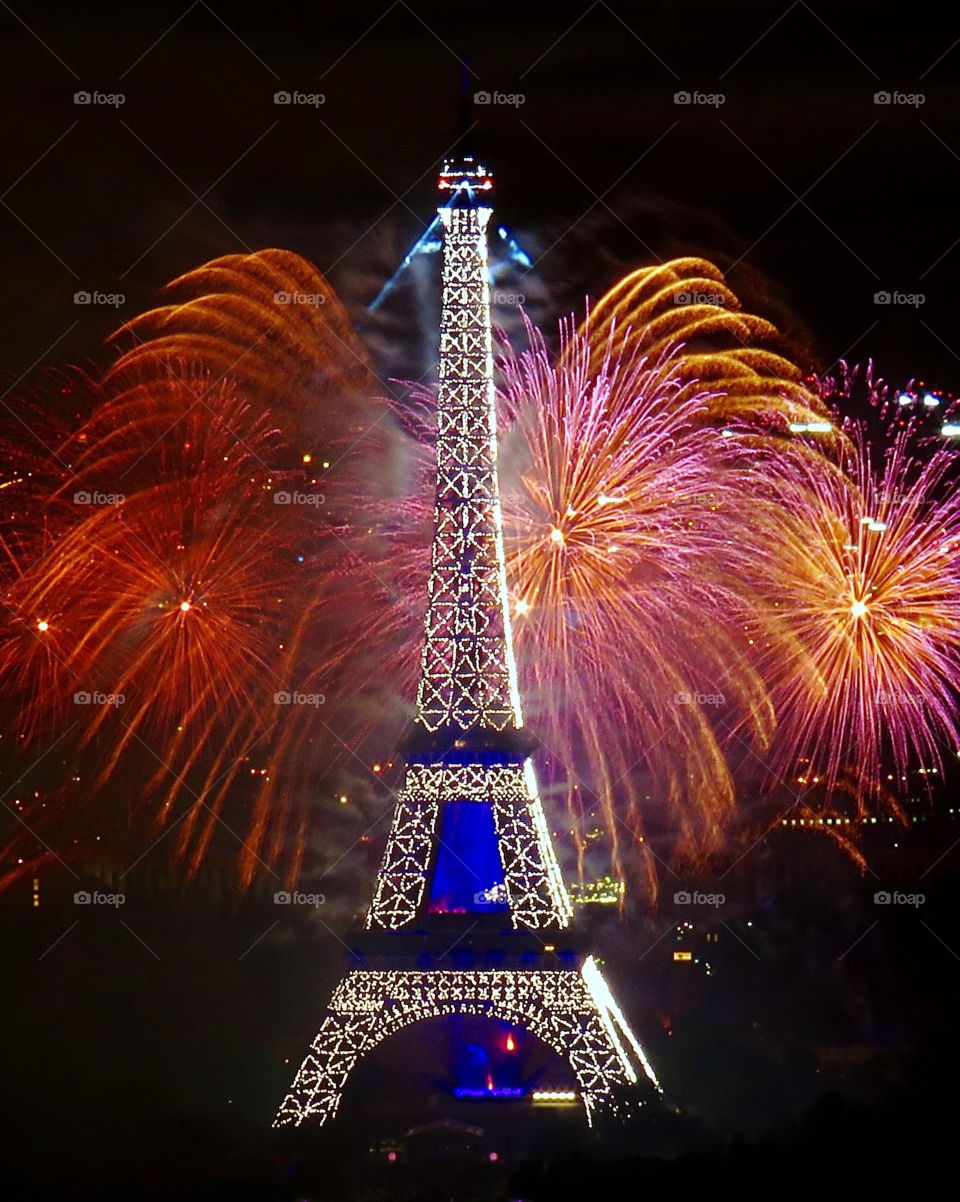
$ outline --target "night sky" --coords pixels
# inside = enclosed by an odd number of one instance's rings
[[[779,321],[821,368],[841,357],[872,357],[895,384],[916,373],[949,387],[958,367],[952,332],[956,188],[960,167],[953,27],[926,5],[912,12],[854,3],[811,6],[801,3],[656,3],[619,12],[616,5],[317,5],[253,14],[247,5],[38,5],[3,20],[6,184],[4,242],[9,281],[0,362],[15,377],[36,362],[91,356],[115,322],[112,310],[78,311],[71,299],[80,288],[125,294],[120,316],[136,313],[174,275],[218,254],[273,245],[295,250],[318,264],[357,307],[369,301],[379,281],[430,218],[435,168],[459,132],[461,58],[468,63],[472,90],[523,97],[523,103],[477,107],[475,139],[498,173],[502,216],[523,236],[560,311],[600,294],[625,268],[689,252],[714,258],[748,302]],[[875,292],[923,293],[923,306],[878,306]],[[317,106],[277,106],[273,93],[296,90],[324,97]],[[77,91],[123,94],[123,106],[73,104]],[[724,96],[721,105],[674,103],[677,92]],[[923,97],[924,103],[875,104],[877,92]]]
[[[956,197],[960,179],[959,37],[949,8],[818,2],[466,3],[258,5],[228,3],[36,4],[0,4],[4,152],[1,218],[5,272],[0,348],[5,406],[11,406],[44,366],[109,362],[103,341],[120,322],[149,307],[167,281],[212,257],[274,246],[298,252],[328,274],[362,329],[366,306],[434,214],[436,167],[461,136],[461,87],[518,101],[473,105],[471,141],[497,174],[499,214],[536,261],[525,290],[552,317],[580,308],[631,268],[687,254],[713,259],[749,308],[775,321],[804,368],[870,359],[895,386],[915,376],[955,393],[960,379],[955,282],[960,250]],[[78,928],[63,897],[26,921],[21,898],[0,905],[10,980],[0,1043],[4,1175],[27,1193],[38,1182],[58,1197],[192,1196],[185,1178],[239,1181],[255,1196],[294,1197],[275,1181],[286,1152],[258,1144],[346,956],[338,937],[304,916],[273,929],[275,910],[266,894],[235,899],[223,873],[183,889],[160,867],[132,913],[86,915]],[[956,1107],[956,1091],[937,1059],[951,1019],[956,976],[955,867],[948,855],[930,882],[937,935],[907,915],[873,930],[874,879],[861,877],[830,844],[775,834],[730,879],[732,906],[716,981],[679,978],[657,947],[670,917],[633,913],[625,926],[604,915],[592,935],[618,967],[612,978],[692,1124],[669,1148],[710,1147],[721,1159],[739,1139],[781,1139],[782,1167],[818,1148],[824,1132],[898,1129],[917,1095],[935,1116]],[[874,849],[883,884],[897,885],[954,845],[946,792],[903,867],[893,835],[877,834]],[[123,295],[117,306],[75,304],[80,291]],[[281,91],[323,97],[314,104],[275,104]],[[348,903],[362,906],[367,884],[352,878]],[[157,1195],[124,1192],[154,1173]],[[406,368],[422,345],[414,339],[396,355]],[[877,292],[915,297],[915,303],[876,303]],[[185,1166],[162,1185],[167,1154]],[[677,93],[716,98],[716,103],[677,103]],[[364,853],[372,881],[380,844]],[[102,103],[76,103],[75,93],[100,94]]]

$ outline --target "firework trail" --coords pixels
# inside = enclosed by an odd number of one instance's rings
[[[711,396],[702,420],[723,421],[746,432],[788,433],[789,426],[823,419],[829,414],[815,386],[796,366],[778,352],[779,333],[770,322],[746,312],[713,263],[687,257],[628,273],[603,296],[589,314],[593,369],[612,356],[626,364],[665,361],[678,384],[680,395]]]
[[[176,827],[176,852],[196,872],[227,805],[250,812],[241,829],[240,870],[243,883],[285,851],[303,788],[296,775],[312,769],[307,716],[298,706],[279,712],[274,697],[291,689],[318,696],[329,686],[349,644],[362,641],[354,623],[370,613],[364,557],[347,546],[337,512],[367,470],[361,445],[383,413],[364,400],[362,355],[325,280],[295,256],[267,253],[215,262],[171,286],[188,299],[141,316],[125,331],[134,344],[105,376],[97,404],[79,430],[57,442],[43,514],[57,516],[56,533],[20,556],[5,599],[9,620],[0,649],[16,719],[16,742],[27,751],[37,736],[75,726],[86,764],[97,764],[91,802],[127,787],[155,806],[155,822]],[[122,697],[123,703],[77,707],[76,696]],[[350,667],[359,673],[364,656],[353,654]],[[14,525],[21,514],[10,507],[5,518]]]
[[[657,891],[652,826],[663,857],[697,862],[719,847],[737,812],[737,765],[748,755],[774,779],[791,778],[801,757],[833,784],[852,772],[865,805],[888,752],[900,768],[957,732],[949,681],[957,666],[957,507],[946,453],[917,460],[902,437],[879,470],[859,429],[834,423],[821,396],[844,388],[805,377],[776,351],[772,326],[742,311],[717,269],[700,260],[683,260],[628,275],[576,323],[562,323],[557,356],[528,321],[525,350],[502,343],[498,398],[507,565],[520,671],[529,719],[543,743],[544,778],[568,814],[581,869],[590,825],[607,830],[617,871],[639,871],[651,895]],[[191,873],[199,870],[222,824],[237,838],[239,879],[246,887],[266,865],[299,873],[318,805],[328,814],[338,778],[367,776],[371,747],[388,751],[412,713],[432,530],[432,393],[419,387],[401,402],[382,400],[364,353],[327,281],[296,255],[270,251],[218,260],[173,282],[168,303],[130,322],[116,336],[123,353],[96,386],[78,429],[51,436],[52,460],[8,467],[12,484],[0,524],[6,548],[6,630],[0,646],[21,745],[77,721],[77,743],[97,766],[88,804],[114,803],[119,788],[131,789]],[[76,691],[124,695],[123,707],[91,707],[77,718]],[[277,694],[327,698],[325,706],[276,706]],[[825,439],[796,438],[790,426],[828,422]],[[77,506],[76,494],[115,498],[106,504]]]

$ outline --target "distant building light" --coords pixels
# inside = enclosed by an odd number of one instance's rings
[[[679,951],[675,950],[673,953],[673,960],[676,962],[691,962],[693,958],[691,951]]]
[[[941,435],[948,437],[955,437],[960,436],[960,424],[954,423],[945,423],[941,429]]]
[[[833,425],[829,421],[819,420],[803,423],[794,422],[789,424],[789,429],[791,433],[830,433],[833,429]]]

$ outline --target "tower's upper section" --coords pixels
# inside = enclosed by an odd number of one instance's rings
[[[455,738],[464,732],[509,732],[519,730],[523,723],[512,647],[497,470],[497,442],[486,235],[493,185],[491,173],[474,159],[446,161],[438,182],[440,193],[438,210],[444,229],[437,430],[435,529],[416,720],[420,730]]]
[[[438,189],[440,193],[439,210],[442,216],[444,208],[467,207],[492,209],[493,176],[491,172],[472,156],[466,156],[459,158],[445,160],[438,178]]]

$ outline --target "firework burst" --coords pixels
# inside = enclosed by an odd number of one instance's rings
[[[761,670],[768,681],[779,721],[772,766],[780,776],[794,776],[799,761],[831,787],[847,774],[857,778],[860,808],[883,791],[886,764],[900,777],[919,765],[940,765],[943,752],[960,746],[955,687],[960,661],[960,573],[957,566],[960,508],[955,453],[944,449],[917,455],[910,429],[899,430],[878,449],[861,423],[848,423],[850,446],[837,465],[822,464],[816,471],[794,465],[790,473],[768,474],[772,542],[758,547],[751,578],[758,619]]]
[[[581,867],[591,827],[608,832],[618,872],[636,865],[655,894],[657,859],[701,860],[720,845],[737,810],[737,770],[747,754],[777,778],[794,774],[801,758],[829,784],[860,780],[859,805],[877,795],[885,755],[901,770],[958,738],[952,685],[958,666],[960,580],[952,562],[960,527],[948,452],[916,457],[903,430],[877,465],[861,429],[835,421],[820,393],[841,394],[854,377],[817,385],[776,352],[773,327],[743,312],[717,269],[696,259],[630,274],[576,324],[562,322],[557,355],[528,321],[524,351],[503,343],[499,365],[500,472],[513,625],[528,719],[542,740],[541,772],[556,802],[566,807]],[[301,867],[309,814],[339,774],[366,775],[370,742],[386,750],[412,715],[432,530],[433,393],[420,387],[401,402],[376,401],[372,372],[327,281],[297,256],[272,251],[218,260],[173,282],[169,303],[127,324],[117,337],[127,343],[74,434],[58,431],[45,465],[13,462],[5,525],[8,624],[0,648],[20,745],[64,727],[97,767],[89,805],[130,785],[193,873],[223,825],[238,839],[241,883],[282,862],[291,881]],[[75,708],[78,690],[124,696],[123,705]],[[327,703],[278,709],[275,697],[294,691]],[[790,429],[815,422],[824,439],[797,438]],[[297,491],[317,505],[277,503]],[[78,507],[77,494],[114,499]]]

